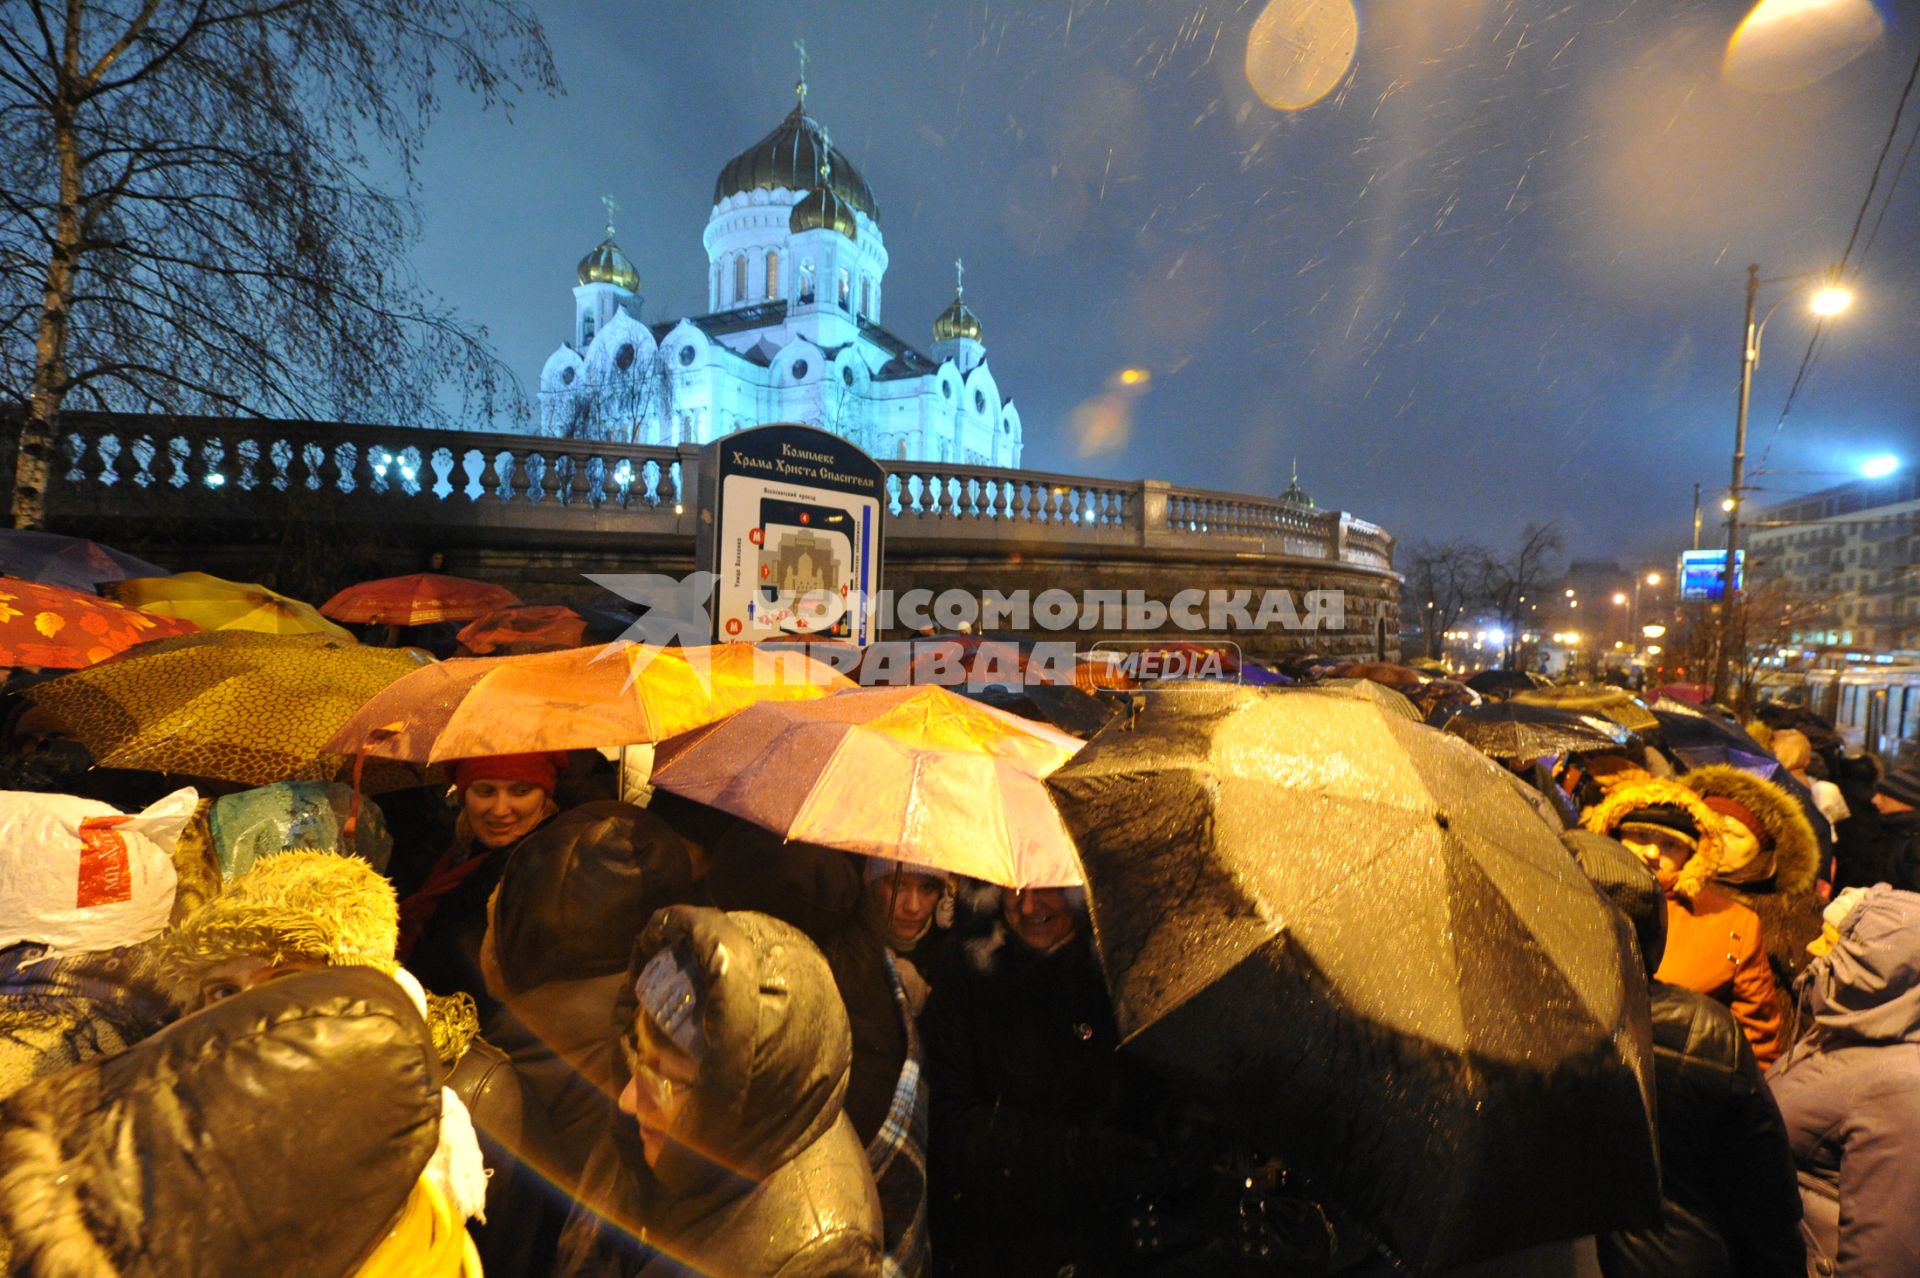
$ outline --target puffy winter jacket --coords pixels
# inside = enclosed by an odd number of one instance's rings
[[[1768,1076],[1783,1115],[1799,1167],[1810,1234],[1825,1257],[1837,1263],[1839,1278],[1907,1278],[1920,1272],[1920,895],[1881,886],[1873,887],[1840,926],[1841,940],[1803,973],[1797,988],[1813,1026]]]
[[[580,1182],[576,1207],[562,1236],[558,1278],[665,1278],[684,1275],[763,1275],[784,1278],[879,1278],[882,1252],[880,1209],[866,1156],[842,1108],[852,1052],[847,1018],[823,956],[799,931],[766,915],[678,906],[657,913],[636,946],[618,1016],[628,1024],[636,1012],[632,984],[654,954],[683,943],[700,971],[700,1029],[707,1047],[665,1150],[649,1168],[634,1120],[621,1114],[596,1147]],[[624,1060],[614,1082],[626,1084]]]
[[[270,1274],[292,1278],[340,1278],[376,1247],[400,1212],[436,1147],[441,1107],[440,1065],[426,1024],[399,983],[369,968],[328,968],[288,975],[186,1018],[121,1054],[92,1060],[27,1087],[0,1106],[0,1225],[13,1242],[13,1273],[171,1278],[188,1275]],[[323,1121],[325,1139],[310,1138]]]

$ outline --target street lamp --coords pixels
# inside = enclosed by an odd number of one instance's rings
[[[1764,328],[1780,305],[1796,292],[1823,277],[1824,273],[1810,272],[1762,281],[1757,263],[1748,267],[1735,441],[1728,498],[1722,505],[1728,515],[1728,535],[1723,577],[1719,643],[1715,663],[1713,694],[1715,701],[1726,701],[1740,593],[1736,573],[1741,498],[1744,492],[1744,472],[1748,418],[1753,373],[1759,357]],[[1852,293],[1828,276],[1824,285],[1818,288],[1811,300],[1811,311],[1822,320],[1837,316],[1851,305]],[[1756,303],[1762,283],[1793,283],[1797,285],[1777,301],[1756,324]]]

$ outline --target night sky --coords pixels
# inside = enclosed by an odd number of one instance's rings
[[[1028,467],[1276,494],[1294,457],[1316,500],[1384,524],[1404,541],[1470,536],[1504,543],[1528,520],[1559,519],[1576,558],[1668,554],[1687,537],[1692,483],[1716,502],[1728,480],[1746,262],[1774,276],[1829,266],[1840,257],[1920,40],[1916,8],[1883,1],[1884,35],[1813,86],[1759,93],[1729,82],[1721,66],[1746,0],[1357,0],[1361,27],[1352,76],[1313,108],[1273,111],[1248,88],[1247,35],[1269,0],[1195,6],[1155,0],[540,3],[541,13],[567,93],[489,115],[456,100],[435,125],[419,178],[425,232],[414,259],[426,285],[482,326],[531,394],[541,364],[569,330],[574,264],[601,236],[601,195],[618,200],[617,238],[641,271],[649,322],[704,309],[706,260],[700,241],[720,166],[771,129],[792,104],[798,37],[811,54],[809,106],[874,187],[889,254],[883,322],[924,349],[961,255],[997,380],[1022,410]],[[1920,460],[1920,161],[1904,174],[1870,248],[1853,252],[1858,301],[1830,338],[1776,441],[1774,427],[1812,328],[1801,298],[1788,299],[1767,331],[1750,420],[1758,501],[1824,486],[1873,453]],[[1881,179],[1884,195],[1920,118],[1918,91]],[[1144,395],[1115,393],[1119,369],[1150,372]]]

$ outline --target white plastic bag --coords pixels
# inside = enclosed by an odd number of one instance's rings
[[[143,942],[167,927],[178,881],[171,851],[198,803],[197,792],[185,787],[136,814],[124,814],[105,803],[69,795],[0,791],[0,948],[28,941],[45,945],[55,953],[93,952]]]

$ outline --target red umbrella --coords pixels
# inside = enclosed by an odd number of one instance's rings
[[[337,621],[359,624],[375,623],[396,626],[416,626],[448,621],[466,621],[520,602],[512,593],[496,585],[448,575],[419,573],[359,583],[337,593],[319,611]]]
[[[588,606],[584,610],[564,605],[521,605],[492,610],[468,623],[456,636],[461,656],[498,656],[551,651],[617,641],[633,625],[634,617]]]
[[[195,633],[201,628],[192,622],[133,609],[80,591],[0,575],[0,667],[27,667],[41,669],[74,669],[92,665],[145,641]]]

